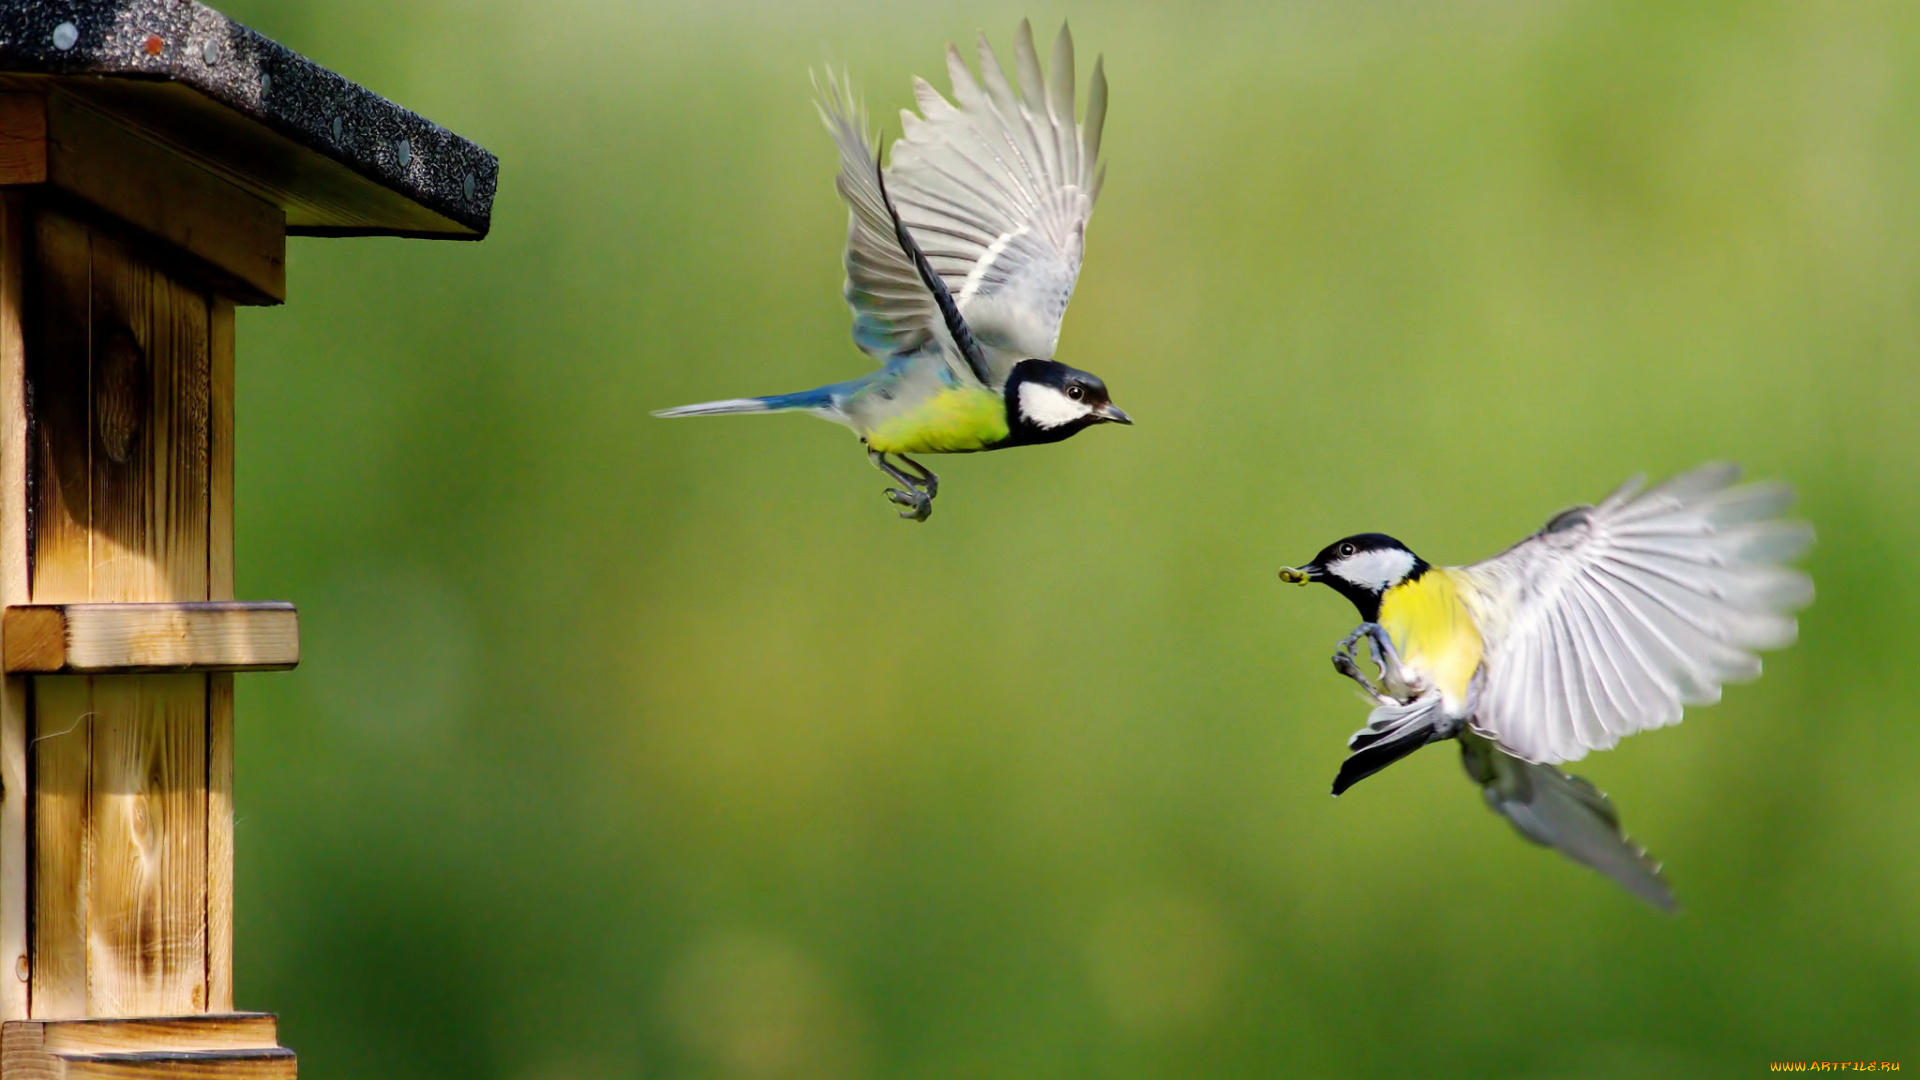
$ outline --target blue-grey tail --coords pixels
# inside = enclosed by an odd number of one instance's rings
[[[792,393],[759,397],[720,400],[693,404],[655,411],[654,416],[663,418],[760,413],[800,410],[833,412],[837,410],[836,398],[843,393],[850,384],[843,383]]]

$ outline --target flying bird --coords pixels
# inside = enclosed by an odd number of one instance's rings
[[[1738,485],[1739,469],[1719,463],[1689,471],[1647,491],[1635,478],[1599,504],[1563,511],[1530,537],[1491,559],[1461,567],[1434,567],[1391,536],[1358,534],[1328,545],[1307,565],[1280,570],[1282,581],[1324,583],[1353,602],[1363,620],[1333,655],[1335,670],[1358,683],[1376,705],[1333,783],[1334,795],[1430,743],[1456,738],[1468,773],[1481,786],[1487,802],[1525,836],[1606,874],[1652,905],[1671,910],[1674,899],[1656,864],[1624,836],[1612,805],[1591,783],[1553,767],[1615,745],[1628,734],[1678,723],[1685,705],[1716,702],[1723,684],[1757,678],[1762,667],[1755,651],[1788,646],[1798,634],[1794,612],[1814,597],[1810,577],[1787,564],[1811,545],[1811,527],[1780,518],[1792,501],[1791,488],[1779,483]],[[1379,679],[1362,672],[1354,650],[1364,643]]]
[[[983,34],[978,38],[979,81],[952,45],[946,52],[953,102],[920,78],[914,81],[920,115],[902,110],[903,133],[882,170],[852,86],[829,75],[818,109],[840,152],[839,192],[850,208],[844,295],[853,313],[853,340],[881,366],[868,376],[794,393],[707,402],[655,412],[663,417],[803,411],[847,426],[859,436],[872,463],[899,484],[885,491],[904,519],[927,520],[939,478],[909,454],[965,453],[1057,442],[1099,423],[1131,424],[1098,377],[1053,360],[1061,322],[1080,270],[1087,224],[1105,173],[1098,159],[1108,91],[1100,60],[1094,65],[1085,116],[1076,123],[1073,42],[1064,24],[1054,44],[1049,74],[1043,75],[1028,23],[1023,19],[1015,39],[1017,91]]]

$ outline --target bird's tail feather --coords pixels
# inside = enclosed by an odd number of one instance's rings
[[[1678,909],[1670,888],[1660,874],[1660,866],[1621,831],[1618,815],[1607,797],[1585,779],[1562,772],[1550,765],[1532,763],[1503,753],[1491,742],[1470,732],[1461,732],[1462,762],[1469,775],[1480,784],[1489,807],[1509,820],[1521,834],[1607,876],[1644,901],[1666,912]]]
[[[1344,761],[1332,787],[1332,794],[1337,797],[1355,784],[1432,742],[1448,737],[1457,725],[1447,718],[1441,694],[1429,693],[1410,702],[1379,706],[1370,715],[1368,725],[1349,739],[1350,755]]]
[[[761,397],[719,400],[654,411],[653,416],[665,418],[776,412],[802,409],[819,411],[823,410],[832,411],[835,407],[835,393],[852,384],[837,384],[806,391]]]
[[[653,416],[665,418],[772,412],[764,398],[742,398],[706,402],[653,411]]]

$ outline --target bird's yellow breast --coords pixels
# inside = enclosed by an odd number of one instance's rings
[[[1390,588],[1382,595],[1378,621],[1393,643],[1408,674],[1442,693],[1451,712],[1460,713],[1465,709],[1469,686],[1483,656],[1483,640],[1460,594],[1459,585],[1446,569],[1432,567],[1417,579]]]
[[[1003,398],[986,387],[968,386],[943,389],[903,412],[880,421],[865,434],[869,448],[884,453],[963,453],[987,449],[1007,437],[1010,432]]]

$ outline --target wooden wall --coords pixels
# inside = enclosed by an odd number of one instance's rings
[[[0,529],[0,603],[231,600],[233,307],[206,289],[177,278],[126,233],[49,201],[8,193],[0,222],[0,523],[26,519],[26,530]],[[0,1013],[8,1019],[170,1015],[231,1010],[232,675],[195,674],[10,677],[0,710],[0,877],[10,901],[0,909]]]

